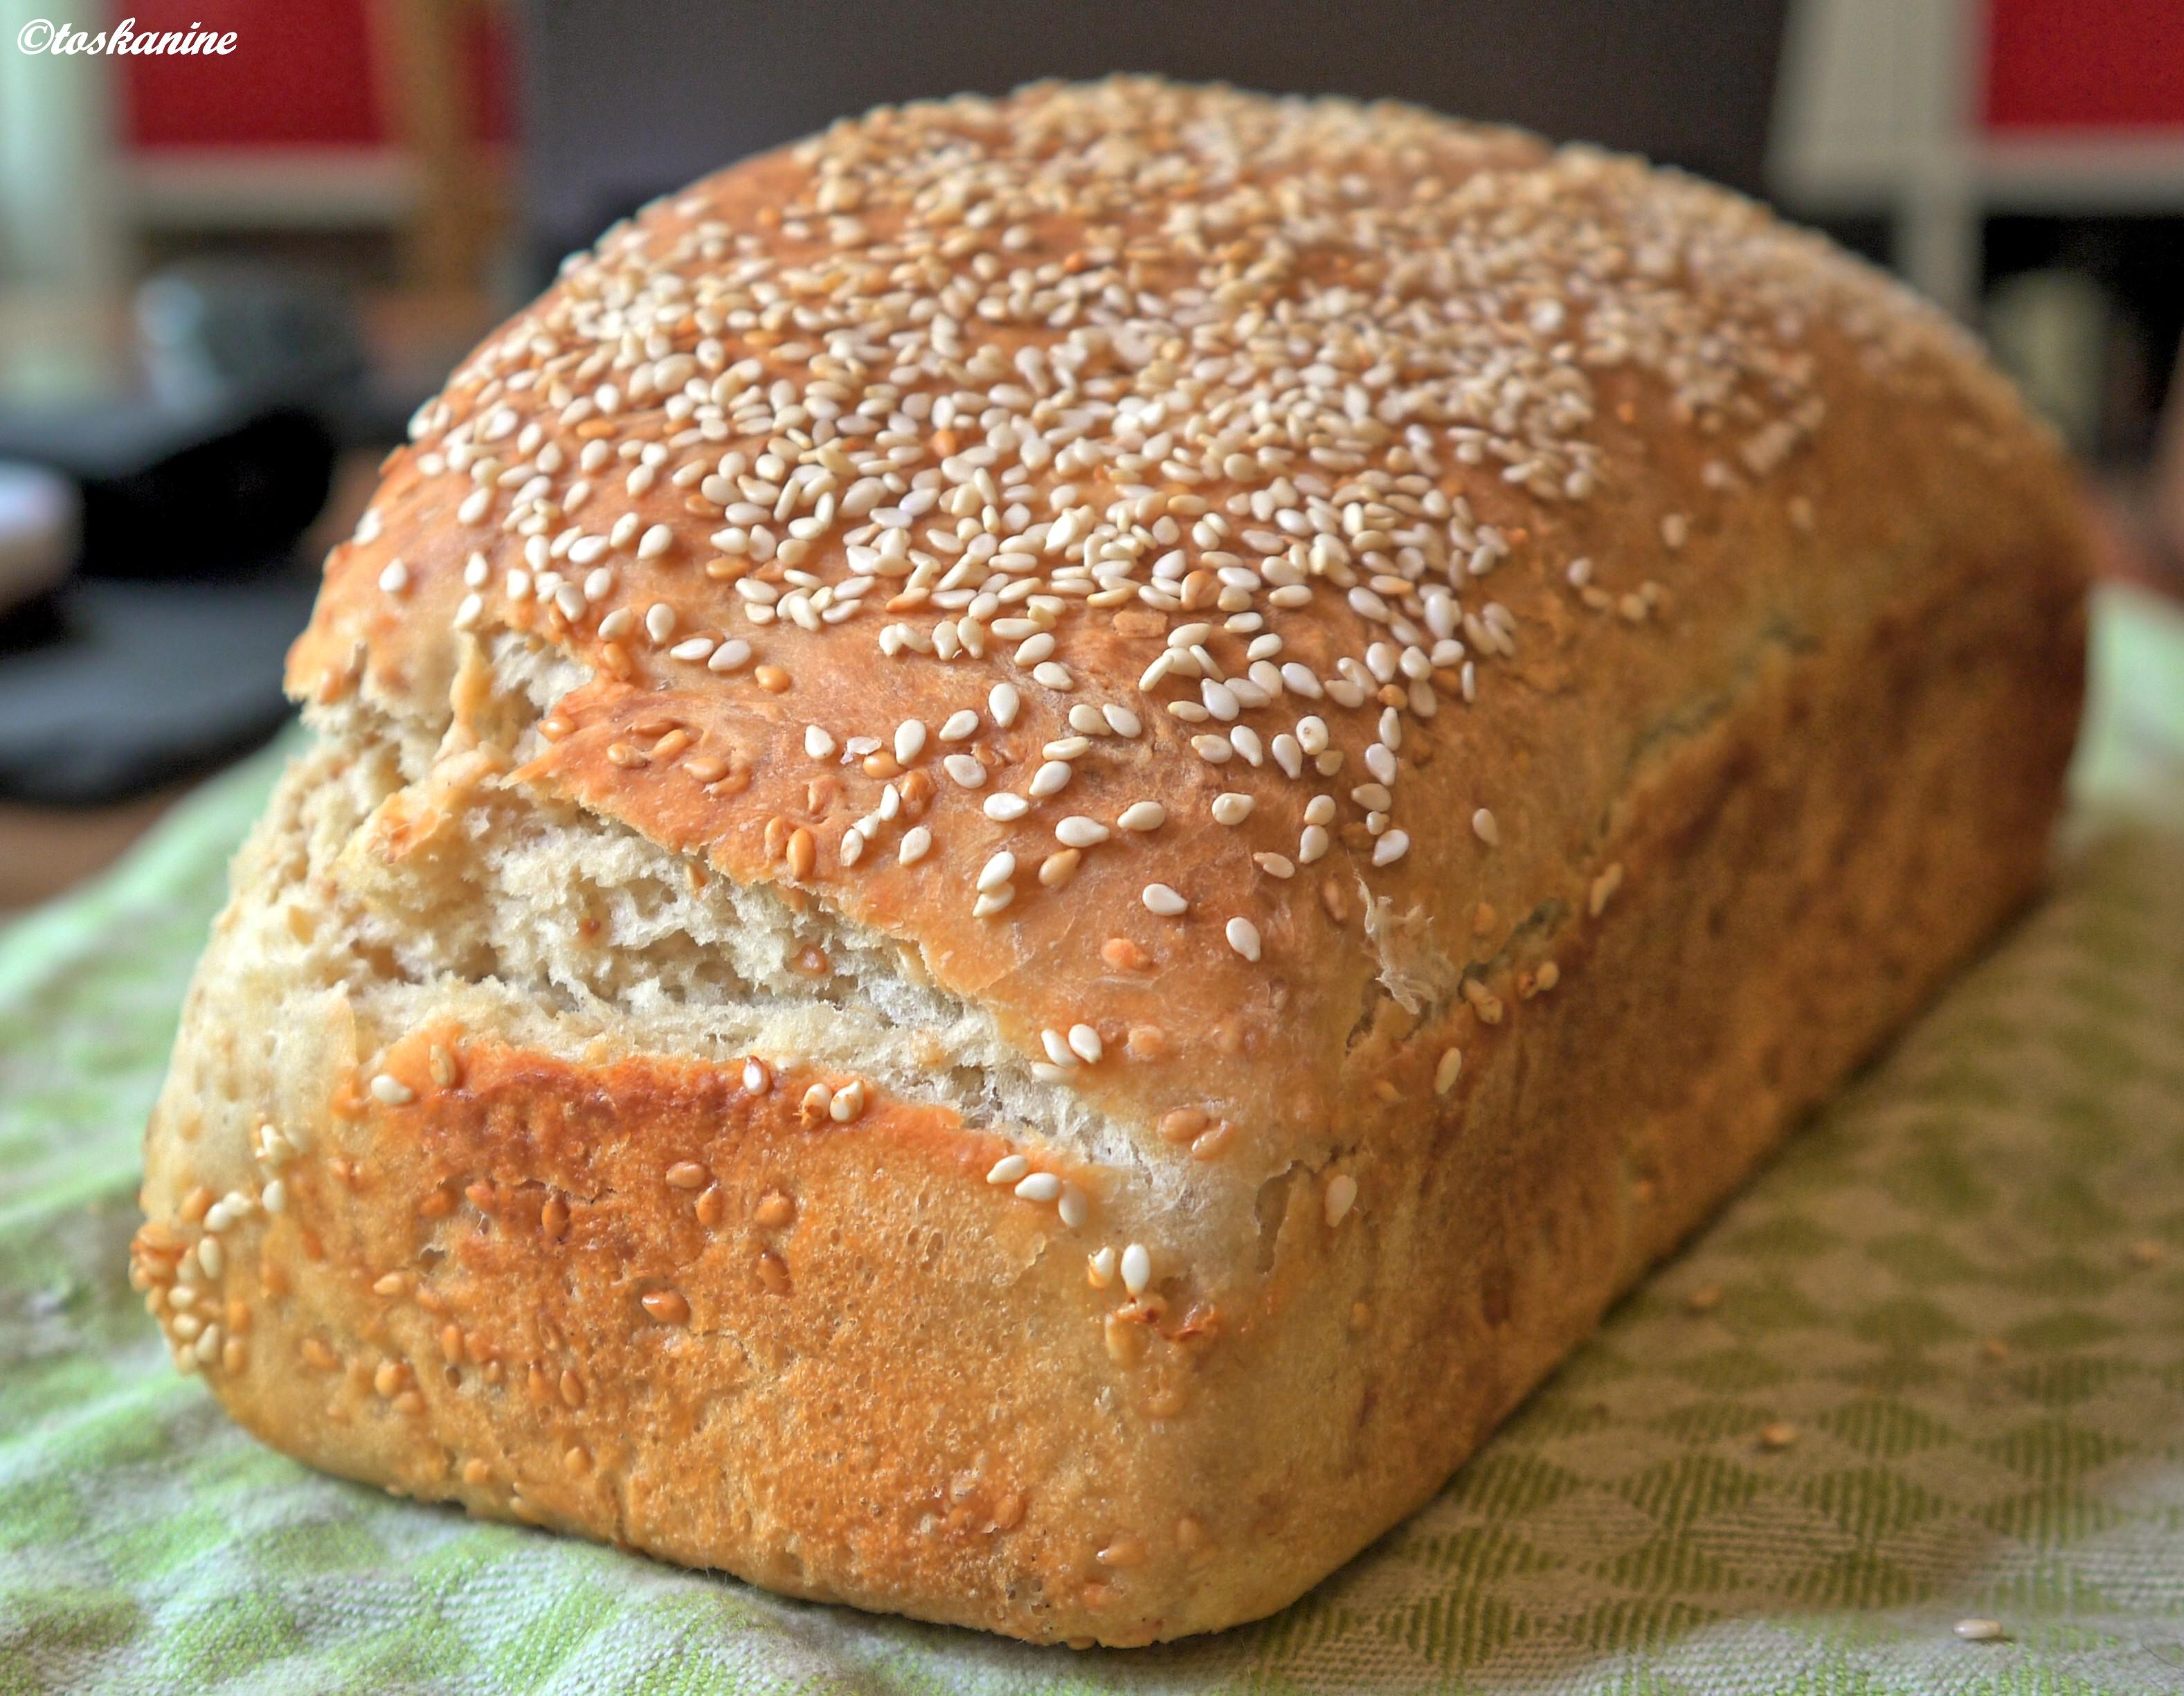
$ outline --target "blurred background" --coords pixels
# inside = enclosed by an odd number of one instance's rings
[[[643,7],[481,0],[0,0],[0,912],[42,899],[103,866],[195,778],[264,741],[282,722],[280,656],[307,615],[318,561],[351,527],[409,414],[469,346],[612,219],[708,169],[881,101],[1131,69],[1275,89],[1384,95],[1645,153],[1762,196],[1900,273],[1977,327],[2085,459],[2113,571],[2176,589],[2184,577],[2184,398],[2175,382],[2184,315],[2184,0],[1347,0],[1334,4],[973,0],[970,4],[651,0]],[[47,25],[97,34],[128,17],[136,31],[232,31],[231,53],[180,57],[32,52]]]

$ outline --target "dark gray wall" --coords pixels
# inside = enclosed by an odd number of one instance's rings
[[[1288,0],[1159,4],[1148,0],[901,0],[865,5],[844,0],[654,0],[629,4],[533,0],[525,11],[526,170],[535,253],[548,262],[646,198],[719,165],[883,102],[972,90],[998,92],[1033,78],[1142,70],[1273,90],[1401,97],[1454,114],[1517,123],[1557,138],[1583,138],[1638,151],[1754,192],[1758,187],[1786,0],[1411,0],[1411,3],[1304,4]]]

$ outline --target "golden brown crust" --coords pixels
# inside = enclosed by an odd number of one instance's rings
[[[1583,369],[1583,423],[1552,439],[1598,487],[1583,500],[1543,497],[1494,454],[1474,464],[1442,451],[1425,483],[1465,504],[1470,524],[1419,521],[1445,556],[1451,531],[1502,536],[1511,551],[1484,577],[1453,561],[1462,612],[1506,610],[1511,656],[1458,632],[1480,700],[1464,704],[1462,661],[1384,685],[1360,664],[1382,627],[1350,603],[1377,571],[1368,550],[1295,610],[1251,603],[1286,644],[1277,657],[1340,686],[1338,659],[1372,685],[1359,707],[1288,695],[1236,720],[1268,752],[1210,763],[1192,745],[1225,721],[1175,719],[1203,680],[1139,681],[1172,632],[1223,611],[1065,601],[1053,633],[1072,686],[1045,688],[995,634],[983,661],[879,652],[881,630],[944,609],[882,610],[874,589],[841,624],[749,623],[743,593],[791,590],[781,566],[715,552],[724,507],[667,473],[765,447],[768,437],[688,440],[653,398],[573,421],[510,377],[596,346],[571,321],[660,276],[716,276],[699,232],[776,228],[822,179],[796,150],[737,166],[656,208],[488,345],[520,352],[472,361],[392,465],[363,538],[335,550],[318,615],[292,658],[292,687],[309,698],[362,693],[406,718],[443,714],[464,630],[540,636],[599,673],[578,717],[604,731],[532,769],[538,781],[708,857],[736,879],[791,884],[905,943],[944,987],[987,1008],[1031,1063],[1046,1030],[1158,1031],[1150,1064],[1114,1041],[1070,1084],[1123,1123],[1201,1107],[1245,1125],[1266,1169],[1319,1155],[1394,1045],[1346,1041],[1384,963],[1363,929],[1364,891],[1422,917],[1410,951],[1451,983],[1508,950],[1524,917],[1589,884],[1600,819],[1665,721],[1730,682],[1774,625],[1819,642],[1851,639],[1887,581],[1841,563],[1882,552],[1925,571],[1933,502],[1966,505],[1950,486],[2027,484],[2005,522],[2038,523],[2069,553],[2051,450],[1944,330],[1867,275],[1725,194],[1587,153],[1550,154],[1526,138],[1400,114],[1322,138],[1387,202],[1407,204],[1406,147],[1436,149],[1455,209],[1407,238],[1463,239],[1487,261],[1535,252],[1549,274],[1483,298],[1505,315],[1561,299],[1589,225],[1681,244],[1658,278],[1595,266],[1593,315],[1638,317],[1666,349]],[[532,421],[563,461],[530,481],[592,485],[582,504],[530,536],[501,483],[448,463],[451,434],[521,444]],[[999,823],[981,810],[1000,790],[1025,791],[1075,706],[1112,704],[1137,715],[1141,737],[1095,736],[1061,793]],[[1401,724],[1390,826],[1414,846],[1384,867],[1358,789],[1386,695]],[[1153,137],[1169,134],[1168,101],[1203,101],[1212,120],[1248,127],[1262,103],[1189,90],[1130,94],[1100,89]],[[1027,523],[1065,481],[1096,516],[1148,475],[1100,465],[1031,477]],[[926,732],[905,781],[930,793],[843,855],[850,830],[885,806],[895,728],[909,721]],[[723,674],[647,639],[642,616],[671,607],[674,631],[750,642],[753,659]],[[708,365],[755,359],[766,383],[817,382],[775,333],[722,332]],[[1340,771],[1289,778],[1269,749],[1306,715],[1323,720]],[[1074,813],[1109,828],[1056,890],[1040,884],[1060,819]],[[1245,483],[1194,474],[1187,496],[1211,510],[1316,463],[1294,453]],[[809,541],[797,570],[838,584],[859,526],[838,517]],[[1056,262],[1096,248],[1093,223],[1052,220],[1024,257]],[[567,611],[505,590],[530,556],[559,566]],[[1015,858],[1005,912],[976,920],[972,882],[1003,852]],[[1299,851],[1315,795],[1332,806],[1325,857],[1306,864]],[[1218,631],[1207,642],[1231,681],[1246,672],[1247,637]],[[649,488],[628,494],[623,446],[665,454]],[[1158,236],[1153,207],[1117,218],[1117,251]],[[1363,256],[1332,240],[1309,276],[1363,274]],[[873,187],[860,215],[870,237],[906,220]],[[1400,436],[1325,478],[1334,493],[1396,452]],[[1021,692],[1020,717],[1000,728],[985,706],[996,682]],[[1730,352],[1680,386],[1672,358],[1698,363],[1704,331]],[[1160,883],[1189,901],[1179,918],[1148,912],[1140,894]],[[1290,533],[1242,516],[1223,558],[1255,559],[1243,536]],[[898,862],[913,809],[933,845],[914,866]],[[1125,808],[1150,800],[1167,814],[1155,832],[1120,828]],[[1064,346],[1063,334],[1010,324],[996,344]],[[950,749],[986,767],[975,790],[944,775]],[[784,264],[825,247],[816,230],[800,244],[769,234]],[[983,722],[964,743],[943,744],[945,721],[969,711]],[[1253,803],[1238,828],[1211,816],[1221,793]],[[1228,945],[1232,918],[1255,927],[1257,960]],[[579,463],[593,442],[617,452],[590,477]],[[1591,599],[1566,579],[1575,560],[1591,562]],[[599,571],[613,581],[595,603],[577,585]],[[1174,264],[1137,283],[1198,282]],[[929,445],[905,472],[942,477]],[[1479,807],[1493,813],[1493,846],[1469,826]],[[1802,318],[1776,341],[1767,308]],[[1512,360],[1544,334],[1483,351]],[[1116,970],[1108,946],[1152,966]],[[666,339],[699,346],[695,322]]]
[[[237,910],[274,913],[289,878],[357,933],[280,1052],[254,1053],[249,1020],[304,973],[230,920],[202,975],[151,1142],[141,1272],[174,1342],[254,1430],[334,1470],[588,1532],[789,1590],[1047,1639],[1141,1642],[1249,1619],[1290,1598],[1428,1494],[1571,1344],[2035,885],[2076,718],[2083,550],[2065,471],[1999,383],[1939,324],[1867,274],[1716,191],[1416,114],[1123,83],[879,117],[722,174],[646,214],[474,358],[391,466],[364,535],[336,551],[291,683],[373,745],[441,744],[332,855],[274,845],[238,874]],[[477,986],[403,963],[424,906],[354,917],[494,828],[477,795],[638,844],[898,949],[900,974],[992,1026],[1011,1101],[1040,1080],[1070,1105],[1028,1125],[934,1076],[889,1089],[896,1015],[850,1003],[875,1057],[843,1113],[806,1123],[805,1090],[851,1073],[765,1052],[767,1090],[641,1013],[577,1029],[554,985],[499,990],[507,1029],[467,1024]],[[879,427],[833,452],[899,451],[915,559],[944,516],[1014,599],[987,608],[869,565],[888,528],[838,512],[706,561],[795,449],[836,477],[811,419],[862,392]],[[488,730],[488,647],[515,635],[589,671],[501,742]],[[928,654],[877,633],[984,618],[985,653]],[[1223,675],[1141,677],[1184,626],[1241,619],[1190,643]],[[880,314],[905,377],[831,346]],[[1107,831],[1042,881],[1065,816]],[[416,979],[391,1030],[350,995]],[[1025,398],[1088,346],[1058,413]],[[1277,678],[1251,696],[1254,648],[1279,633]],[[1113,707],[1134,734],[1086,728],[1072,710]],[[1194,739],[1256,728],[1217,763]],[[1167,548],[1184,576],[1121,567]],[[794,1223],[755,1222],[777,1189]]]

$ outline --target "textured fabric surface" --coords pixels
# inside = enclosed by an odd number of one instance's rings
[[[114,876],[0,934],[0,1691],[1374,1691],[2128,1693],[2184,1690],[2184,625],[2145,601],[2111,594],[2098,619],[2099,699],[2054,890],[1677,1260],[1657,1274],[1427,1508],[1293,1608],[1264,1624],[1167,1649],[1076,1654],[774,1598],[731,1582],[403,1502],[304,1470],[231,1427],[199,1382],[176,1377],[125,1276],[139,1141],[192,955],[223,893],[225,862],[271,778],[264,759],[206,789]],[[1951,1625],[1972,1615],[2001,1621],[2005,1641],[1960,1642]]]

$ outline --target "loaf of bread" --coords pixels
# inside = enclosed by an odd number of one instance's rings
[[[610,230],[422,409],[352,540],[335,549],[289,681],[316,734],[239,859],[151,1128],[135,1273],[176,1356],[265,1441],[332,1472],[816,1597],[1044,1640],[1133,1644],[1224,1626],[1280,1608],[1430,1495],[1639,1275],[1697,1224],[2038,886],[2081,690],[2083,547],[2066,466],[1964,336],[1880,275],[1739,198],[1639,162],[1415,110],[1124,81],[887,109],[710,178]]]

